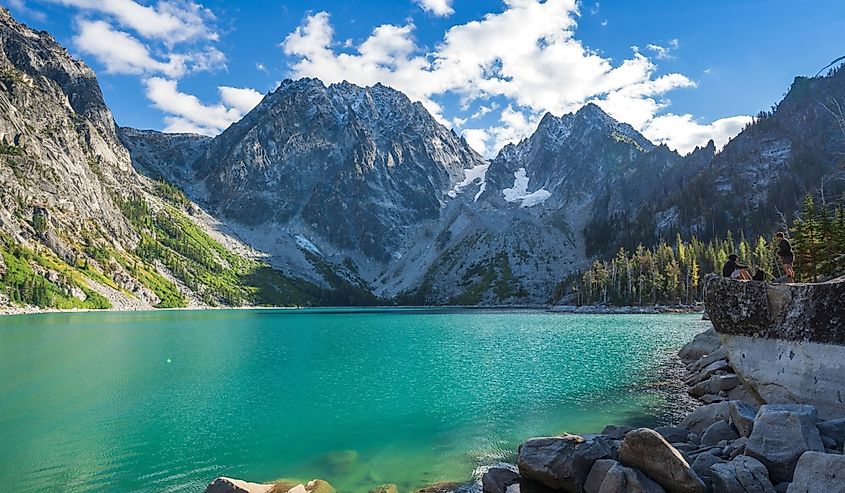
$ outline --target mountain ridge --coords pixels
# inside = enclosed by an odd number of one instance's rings
[[[52,300],[70,306],[100,305],[147,306],[286,304],[549,304],[564,280],[615,249],[681,235],[717,235],[739,226],[754,234],[775,226],[773,209],[790,215],[805,193],[825,192],[831,198],[845,191],[845,129],[824,101],[845,101],[845,76],[841,70],[816,78],[797,78],[783,102],[766,112],[717,153],[713,141],[683,157],[664,145],[655,145],[629,125],[616,121],[593,102],[565,116],[544,115],[533,135],[505,147],[491,160],[482,159],[466,142],[405,95],[382,84],[364,87],[346,82],[327,85],[316,79],[285,80],[239,121],[214,138],[117,127],[104,101],[93,70],[73,58],[46,33],[33,31],[0,9],[0,142],[0,221],[2,258],[0,304],[32,297],[45,286]]]

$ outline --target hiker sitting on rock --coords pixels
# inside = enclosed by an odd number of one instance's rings
[[[749,266],[737,263],[738,256],[734,254],[730,254],[723,268],[723,276],[733,279],[747,280],[751,280],[752,276],[749,272]]]

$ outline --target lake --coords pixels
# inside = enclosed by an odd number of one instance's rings
[[[207,483],[221,474],[257,482],[283,478],[325,478],[341,492],[365,492],[383,483],[396,483],[403,492],[442,480],[469,480],[475,466],[513,459],[517,445],[527,437],[563,433],[599,432],[607,423],[655,425],[676,419],[677,388],[662,383],[677,364],[673,353],[706,326],[699,315],[564,315],[535,311],[415,309],[308,310],[262,310],[65,313],[0,317],[0,484],[15,485],[17,491],[202,492]]]

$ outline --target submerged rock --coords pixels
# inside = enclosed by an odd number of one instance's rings
[[[274,484],[266,484],[252,483],[240,480],[224,477],[219,477],[210,483],[205,490],[205,493],[274,493]]]

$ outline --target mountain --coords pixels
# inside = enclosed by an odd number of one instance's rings
[[[49,308],[125,308],[173,307],[191,305],[294,304],[330,302],[367,302],[373,298],[367,291],[339,279],[331,291],[270,268],[257,252],[225,233],[225,228],[168,182],[152,180],[137,173],[122,139],[129,132],[118,132],[92,69],[72,57],[47,33],[33,30],[15,21],[6,10],[0,7],[0,306],[12,303]],[[170,144],[171,157],[186,160],[199,154],[204,140],[194,137],[147,135],[150,139]],[[174,170],[162,161],[148,162],[147,173],[166,169],[169,177]],[[133,147],[136,164],[144,155]]]
[[[699,150],[685,158],[684,173],[674,187],[655,195],[654,199],[623,214],[594,217],[585,231],[586,237],[594,239],[590,253],[607,254],[613,246],[610,240],[619,231],[642,231],[639,237],[629,236],[618,242],[630,248],[638,242],[654,242],[659,238],[671,238],[675,233],[707,239],[742,230],[749,236],[761,234],[769,238],[774,230],[783,229],[785,220],[791,220],[807,194],[813,194],[822,202],[832,203],[845,198],[845,73],[841,68],[821,77],[797,77],[783,100],[768,111],[762,111],[753,122],[716,154],[711,149]]]
[[[176,169],[186,165],[192,169],[193,177],[174,176],[175,182],[231,226],[247,242],[270,255],[274,264],[325,286],[326,268],[349,280],[371,282],[389,265],[420,240],[419,231],[428,225],[438,223],[456,185],[465,179],[466,171],[484,165],[484,160],[453,132],[437,122],[421,104],[411,102],[404,94],[380,84],[364,88],[346,82],[327,86],[315,78],[295,81],[286,80],[243,119],[206,144],[194,137],[191,145],[205,147],[197,160],[177,159]],[[131,149],[157,149],[156,158],[164,163],[173,147],[151,142],[151,133],[141,136],[126,129],[122,134]],[[136,165],[151,169],[145,156],[135,152]]]
[[[795,211],[808,192],[826,201],[839,200],[845,191],[845,72],[838,70],[825,77],[797,78],[782,102],[758,118],[718,153],[712,142],[685,156],[649,141],[629,125],[617,122],[593,103],[565,116],[545,115],[531,136],[502,150],[487,162],[420,105],[387,86],[360,87],[346,82],[327,86],[317,79],[286,80],[247,115],[215,138],[116,127],[92,71],[65,51],[46,33],[31,30],[0,11],[0,286],[0,303],[29,303],[44,307],[124,307],[277,304],[541,304],[558,300],[568,278],[622,246],[651,245],[680,233],[705,239],[742,228],[747,234],[767,233]]]

